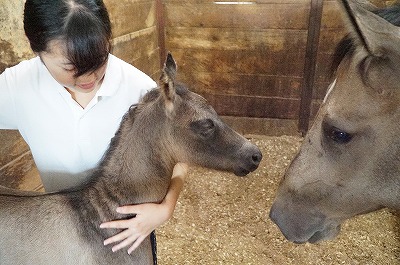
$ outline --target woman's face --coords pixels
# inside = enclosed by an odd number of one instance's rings
[[[76,70],[70,61],[66,57],[65,46],[62,41],[57,40],[49,41],[48,51],[39,53],[41,59],[54,79],[63,86],[72,92],[85,93],[89,93],[99,89],[104,77],[106,69],[107,63],[106,63],[94,72],[88,73],[81,76],[75,77]]]

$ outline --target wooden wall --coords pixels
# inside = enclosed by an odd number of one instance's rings
[[[329,83],[330,59],[336,44],[346,33],[337,0],[255,0],[250,4],[217,4],[211,0],[165,1],[166,49],[173,53],[180,67],[180,79],[209,100],[219,114],[227,117],[234,127],[243,133],[270,134],[295,133],[300,130],[305,133],[308,128],[308,122],[312,122]],[[376,0],[375,4],[384,5],[387,1]],[[317,31],[315,36],[309,33],[313,30]]]
[[[180,72],[179,77],[194,90],[207,98],[221,116],[247,117],[247,124],[253,118],[263,118],[296,120],[298,116],[307,35],[308,17],[310,6],[310,0],[283,0],[279,1],[265,0],[249,5],[219,5],[210,0],[189,0],[184,2],[175,0],[165,1],[166,33],[166,48],[172,52],[178,62]]]
[[[156,1],[152,0],[123,0],[119,1],[105,0],[105,4],[109,10],[113,29],[113,54],[126,61],[132,64],[154,78],[158,78],[160,71],[160,62],[158,42],[158,35],[156,15]],[[38,181],[38,174],[34,165],[29,148],[16,130],[0,130],[0,185],[24,189],[40,189],[40,181]],[[30,58],[34,56],[24,35],[22,19],[23,12],[24,0],[0,0],[0,74],[7,67],[13,66],[22,60]]]
[[[110,14],[110,17],[113,28],[113,54],[127,62],[130,63],[157,80],[160,74],[160,52],[158,42],[158,34],[156,10],[156,0],[122,0],[118,1],[108,0],[104,0]]]
[[[24,35],[23,28],[22,17],[24,0],[0,0],[0,74],[5,68],[16,64],[20,61],[34,56]],[[4,185],[29,189],[33,189],[37,188],[37,181],[27,182],[21,182],[22,177],[15,178],[12,176],[23,176],[28,175],[37,176],[31,154],[29,148],[21,137],[17,131],[9,130],[0,130],[0,183]]]

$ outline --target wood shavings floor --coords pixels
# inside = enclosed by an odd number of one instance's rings
[[[284,171],[297,151],[301,143],[301,137],[288,136],[274,137],[261,136],[250,139],[262,150],[264,157],[258,170],[243,178],[237,177],[232,174],[192,167],[172,219],[157,230],[158,258],[160,265],[185,264],[274,264],[363,264],[400,264],[400,215],[388,210],[384,210],[351,219],[343,224],[341,233],[335,240],[320,243],[316,245],[309,244],[297,245],[286,241],[280,231],[269,219],[268,214],[274,198],[276,189]]]

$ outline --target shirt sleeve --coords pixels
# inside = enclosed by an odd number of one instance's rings
[[[16,90],[15,80],[16,76],[12,73],[17,71],[13,71],[10,69],[6,69],[0,76],[0,129],[17,129],[17,114],[15,104],[15,99],[13,94]]]

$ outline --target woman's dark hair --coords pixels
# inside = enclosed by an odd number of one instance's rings
[[[106,63],[111,47],[111,24],[107,10],[102,0],[27,0],[25,4],[24,17],[24,27],[25,33],[29,40],[32,50],[37,53],[48,51],[48,45],[51,40],[62,40],[66,45],[66,57],[72,63],[76,70],[75,76],[80,76],[94,71]]]

